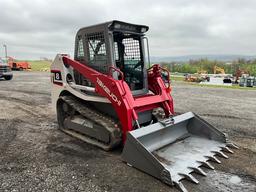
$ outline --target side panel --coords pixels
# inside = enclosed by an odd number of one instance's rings
[[[103,97],[86,95],[85,93],[78,89],[75,89],[70,86],[67,82],[67,74],[70,74],[74,80],[73,70],[69,69],[67,69],[64,65],[62,60],[63,54],[58,54],[55,58],[51,66],[51,77],[50,75],[51,81],[51,91],[52,107],[55,113],[56,113],[56,104],[59,97],[62,93],[66,92],[76,96],[77,97],[87,101],[93,101],[106,103],[110,103],[108,99]]]

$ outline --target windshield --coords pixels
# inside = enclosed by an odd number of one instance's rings
[[[119,32],[115,32],[114,35],[114,49],[116,65],[124,74],[125,78],[125,80],[131,89],[132,90],[138,90],[143,89],[143,72],[144,64],[142,47],[141,42],[141,35],[131,34],[124,34]]]

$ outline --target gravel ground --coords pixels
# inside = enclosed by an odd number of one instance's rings
[[[126,165],[120,159],[121,149],[110,152],[106,152],[68,136],[57,129],[56,116],[51,110],[50,99],[50,87],[49,74],[42,72],[14,72],[14,80],[8,81],[0,80],[0,191],[90,191],[94,192],[117,191],[145,192],[166,191],[178,191],[143,173]],[[176,112],[181,113],[193,111],[229,135],[231,140],[237,143],[241,147],[227,160],[221,159],[223,164],[214,164],[215,171],[207,171],[207,177],[196,176],[201,183],[197,185],[184,181],[184,185],[191,191],[256,191],[256,91],[204,87],[200,87],[174,81],[173,92]]]

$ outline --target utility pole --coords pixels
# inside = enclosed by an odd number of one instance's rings
[[[5,55],[6,61],[8,61],[7,54],[7,45],[5,43],[3,46],[5,49]]]

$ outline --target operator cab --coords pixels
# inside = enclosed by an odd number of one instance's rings
[[[147,83],[146,61],[144,51],[144,40],[145,38],[144,33],[148,31],[148,27],[143,25],[136,25],[118,21],[112,21],[105,23],[83,28],[79,30],[76,37],[75,50],[75,60],[85,64],[98,71],[105,74],[113,73],[113,77],[116,79],[121,79],[121,74],[117,72],[109,71],[110,67],[118,68],[124,75],[124,79],[129,86],[134,96],[135,95],[140,95],[148,92]],[[77,72],[75,74],[76,83],[82,85],[93,86],[90,82]]]

